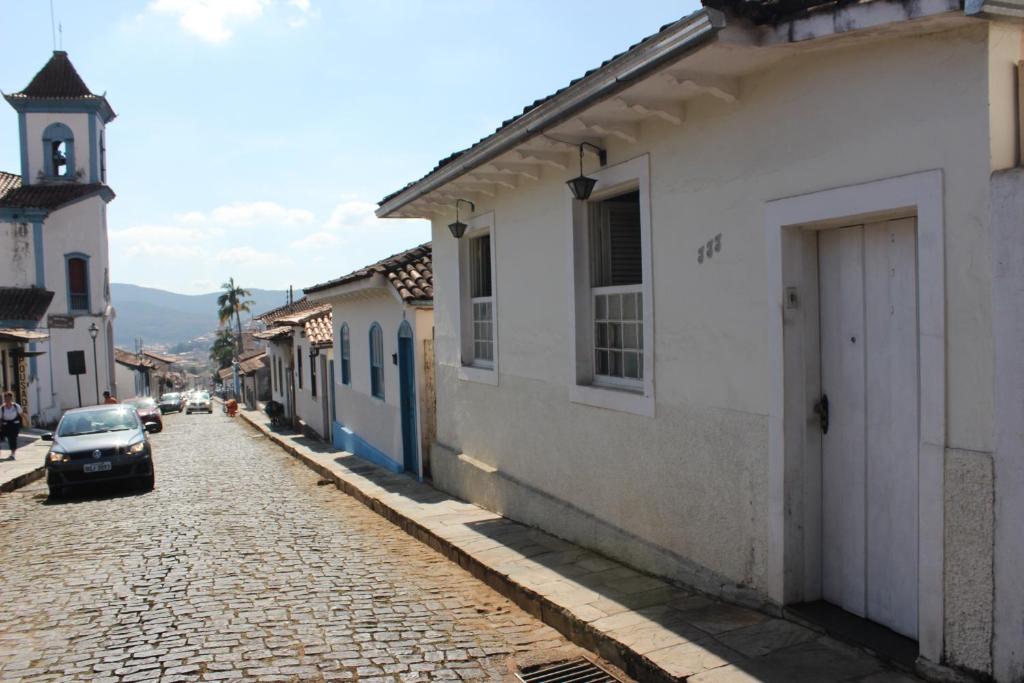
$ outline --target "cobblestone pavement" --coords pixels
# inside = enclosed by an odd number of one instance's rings
[[[0,497],[0,681],[174,681],[247,680],[279,681],[508,680],[510,656],[523,663],[579,653],[555,631],[536,620],[433,551],[331,486],[317,486],[317,476],[245,426],[219,414],[167,415],[164,433],[153,435],[158,487],[146,495],[104,488],[57,503],[48,502],[43,481]]]

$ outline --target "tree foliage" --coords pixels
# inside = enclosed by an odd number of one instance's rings
[[[233,358],[235,354],[236,343],[235,336],[230,328],[223,328],[218,331],[210,351],[210,357],[217,365],[218,369],[223,369],[231,366]]]
[[[217,299],[218,315],[221,324],[229,324],[234,317],[237,335],[235,341],[238,355],[242,353],[242,333],[240,317],[240,312],[250,312],[253,301],[246,298],[252,295],[250,291],[239,286],[234,281],[232,276],[228,282],[223,283],[221,287],[224,291]]]

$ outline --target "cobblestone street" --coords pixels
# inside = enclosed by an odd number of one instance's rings
[[[167,415],[164,432],[152,436],[157,474],[156,490],[148,495],[101,489],[51,504],[42,480],[0,499],[0,681],[37,681],[353,680],[364,681],[461,679],[508,680],[510,654],[521,662],[567,653],[573,648],[559,635],[396,527],[330,486],[317,486],[317,476],[259,435],[217,412],[213,415]]]

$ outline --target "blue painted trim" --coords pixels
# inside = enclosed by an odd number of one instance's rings
[[[38,325],[40,321],[30,320],[16,320],[9,319],[5,320],[0,320],[0,327],[12,327],[26,329],[35,329]]]
[[[63,101],[59,100],[14,98],[8,96],[6,99],[15,110],[20,113],[84,113],[95,112],[101,117],[104,123],[108,123],[116,117],[108,102],[103,98],[95,100],[81,100]]]
[[[386,399],[385,384],[383,338],[383,331],[381,326],[378,322],[374,321],[370,326],[368,334],[369,350],[369,360],[370,380],[371,396],[382,401]],[[380,333],[381,343],[381,352],[379,360],[381,371],[379,394],[374,390],[373,382],[374,374],[374,331]]]
[[[352,382],[351,375],[351,358],[350,329],[346,321],[341,326],[339,335],[340,339],[339,343],[341,372],[341,380],[343,385],[351,386]]]
[[[99,151],[97,125],[97,115],[90,115],[89,118],[89,182],[94,183],[100,182],[99,175]]]
[[[75,179],[77,174],[77,167],[75,161],[75,142],[73,133],[68,125],[56,121],[45,128],[42,136],[43,150],[43,170],[45,177],[50,178]],[[55,142],[64,142],[66,146],[66,172],[58,176],[52,162],[51,145]]]
[[[68,310],[68,314],[87,312],[91,311],[92,294],[91,291],[91,264],[89,255],[79,252],[64,253],[65,267],[65,286],[67,299],[66,300]],[[72,309],[71,304],[70,279],[69,263],[74,257],[85,260],[86,274],[86,283],[87,305],[85,309]]]
[[[19,124],[20,146],[22,177],[22,181],[24,185],[30,184],[29,171],[29,159],[27,129],[27,120],[24,112],[19,112],[18,116]]]
[[[43,220],[33,220],[33,247],[35,266],[36,286],[41,287],[45,287],[45,268],[43,230]]]
[[[370,444],[357,434],[340,422],[334,421],[332,431],[333,445],[392,472],[399,473],[404,471],[403,465],[395,461],[387,454]]]

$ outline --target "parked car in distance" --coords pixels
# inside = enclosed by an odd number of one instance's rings
[[[162,413],[173,412],[181,412],[184,410],[185,402],[184,394],[173,392],[161,395],[159,402],[159,408]]]
[[[155,428],[148,431],[157,432],[162,431],[162,410],[153,398],[147,397],[136,397],[125,400],[121,403],[135,408],[138,415],[145,425],[155,424]]]
[[[129,405],[115,405],[101,405],[69,410],[62,417],[55,432],[42,435],[42,441],[53,441],[45,461],[47,480],[51,498],[59,498],[73,487],[108,481],[132,481],[145,490],[152,490],[155,482],[155,474],[150,443],[146,432],[155,430],[154,423],[144,424],[135,408]]]
[[[212,413],[212,401],[209,393],[196,391],[192,393],[189,398],[186,407],[186,414],[190,414],[193,412],[203,412]]]

